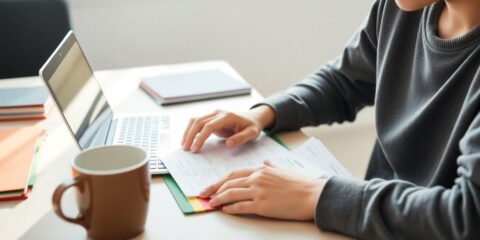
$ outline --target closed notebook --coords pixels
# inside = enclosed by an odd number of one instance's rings
[[[51,101],[46,90],[42,87],[23,87],[19,88],[0,88],[0,121],[29,120],[35,120],[44,119],[52,106]]]
[[[49,97],[48,92],[42,87],[22,87],[20,88],[0,88],[0,108],[43,108]]]
[[[35,152],[30,170],[28,181],[28,187],[29,188],[16,191],[2,192],[0,192],[0,202],[5,201],[9,201],[22,200],[27,199],[31,191],[32,190],[36,180],[36,171],[41,151],[42,146],[46,135],[43,135],[37,138],[37,142],[35,148]]]
[[[200,71],[164,75],[153,77],[143,78],[140,84],[140,87],[159,103],[163,105],[169,104],[223,97],[249,94],[251,91],[251,86],[234,78],[220,70],[206,70]]]
[[[39,136],[39,130],[34,126],[28,126],[24,127],[3,129],[0,132],[0,193],[14,193],[15,195],[19,193],[26,193],[28,189],[29,179],[31,174],[32,162],[34,159],[38,136]]]

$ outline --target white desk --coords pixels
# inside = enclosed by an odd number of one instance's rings
[[[86,232],[82,227],[62,221],[52,210],[51,199],[54,190],[62,181],[71,178],[70,161],[78,151],[74,142],[63,123],[56,108],[46,120],[38,123],[49,132],[39,163],[37,181],[29,198],[23,201],[9,202],[0,202],[0,239],[86,239]],[[187,216],[183,215],[172,196],[160,177],[153,177],[149,210],[145,233],[137,238],[142,239],[316,239],[344,239],[345,237],[317,229],[312,222],[303,222],[283,221],[264,218],[226,215],[218,211]],[[162,107],[158,105],[138,88],[140,77],[182,71],[190,71],[202,69],[219,68],[243,80],[230,65],[222,61],[207,62],[160,66],[143,67],[117,70],[101,71],[96,73],[115,113],[161,112],[172,116],[173,128],[178,142],[188,119],[211,111],[215,109],[246,110],[254,103],[263,99],[255,90],[251,95]],[[290,146],[296,146],[307,138],[301,131],[279,134],[281,139]],[[0,81],[0,86],[41,85],[40,79],[30,78]],[[67,211],[76,214],[73,190],[64,197],[63,206]],[[18,125],[19,123],[1,123],[0,128]]]

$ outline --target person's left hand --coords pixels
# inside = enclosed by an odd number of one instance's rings
[[[322,190],[327,180],[307,177],[302,175],[272,167],[266,162],[263,166],[253,169],[245,169],[233,172],[223,179],[208,187],[200,193],[200,197],[205,198],[211,197],[210,206],[217,207],[223,206],[222,209],[225,213],[232,214],[255,214],[268,217],[292,220],[312,220],[314,217],[315,209]]]

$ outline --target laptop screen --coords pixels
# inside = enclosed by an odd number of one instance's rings
[[[75,37],[73,33],[69,33],[58,48],[47,62],[40,72],[40,74],[46,83],[67,124],[75,137],[81,149],[87,149],[92,147],[104,145],[106,140],[111,122],[113,117],[113,113]]]

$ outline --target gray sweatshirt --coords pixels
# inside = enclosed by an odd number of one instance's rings
[[[367,172],[366,180],[360,180],[334,177],[329,180],[320,196],[316,210],[315,224],[320,228],[335,231],[364,239],[480,239],[480,26],[458,38],[448,40],[437,38],[436,31],[440,11],[446,5],[442,1],[418,11],[412,12],[401,11],[392,0],[379,0],[373,6],[369,16],[359,30],[348,43],[340,56],[304,80],[282,93],[267,98],[264,104],[270,105],[276,111],[276,121],[270,131],[296,129],[305,126],[354,120],[357,112],[365,106],[374,104],[376,108],[377,141]]]

